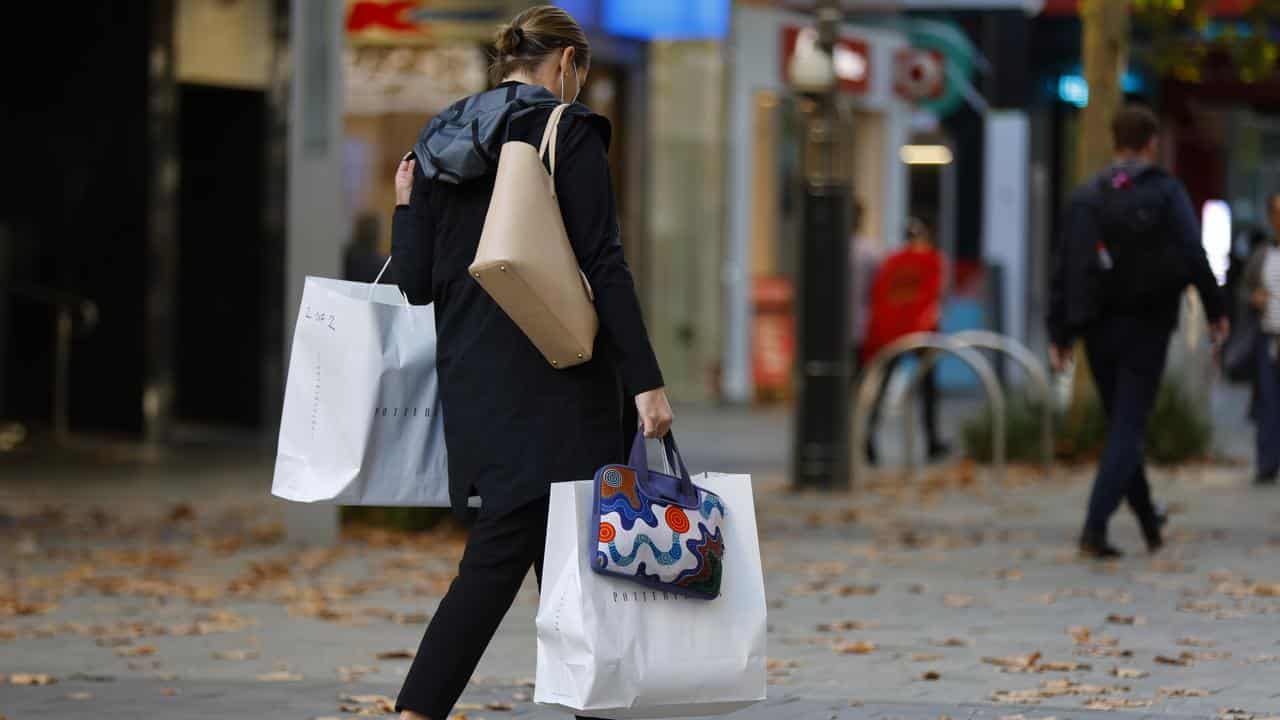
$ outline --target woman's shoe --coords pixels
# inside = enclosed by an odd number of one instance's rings
[[[1122,557],[1124,553],[1120,550],[1109,544],[1103,535],[1085,532],[1081,537],[1079,543],[1079,550],[1082,557],[1099,560],[1110,560]]]
[[[1164,543],[1162,531],[1168,522],[1168,514],[1159,510],[1154,510],[1149,516],[1140,518],[1140,525],[1149,553],[1155,554],[1163,547]]]
[[[1278,477],[1280,477],[1280,471],[1272,471],[1268,473],[1260,473],[1255,479],[1255,485],[1260,486],[1273,486],[1277,485]]]

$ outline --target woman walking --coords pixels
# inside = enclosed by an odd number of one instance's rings
[[[558,128],[555,185],[563,218],[577,261],[591,284],[600,325],[591,361],[566,369],[554,369],[467,271],[476,253],[493,186],[500,145],[516,139],[537,146],[552,110],[561,102],[575,102],[591,63],[586,36],[574,19],[558,7],[542,6],[524,11],[498,33],[493,71],[496,88],[461,100],[430,121],[396,175],[397,204],[393,222],[393,255],[403,289],[414,304],[434,302],[438,339],[438,368],[450,469],[450,495],[455,511],[464,512],[469,496],[482,498],[456,577],[429,624],[396,703],[403,720],[445,720],[454,706],[531,566],[540,581],[551,482],[588,479],[599,466],[626,458],[624,404],[633,402],[648,438],[666,435],[672,418],[660,371],[645,328],[632,278],[621,248],[606,153],[610,135],[608,122],[576,102],[566,110]]]

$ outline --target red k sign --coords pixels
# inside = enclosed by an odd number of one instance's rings
[[[418,26],[404,18],[405,11],[415,7],[418,3],[409,1],[378,2],[370,0],[351,2],[346,23],[347,32],[360,32],[373,29],[401,31],[414,31]]]

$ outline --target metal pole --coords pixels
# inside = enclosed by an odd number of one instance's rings
[[[147,99],[149,184],[147,202],[147,287],[144,298],[145,360],[143,394],[141,401],[145,442],[154,445],[165,441],[171,424],[175,385],[177,266],[178,258],[177,223],[179,157],[177,149],[177,92],[174,35],[175,0],[151,2]]]
[[[55,442],[64,443],[69,434],[69,376],[71,345],[73,330],[72,307],[66,303],[59,303],[55,310],[55,339],[53,393],[53,422]]]
[[[840,116],[836,83],[820,91],[803,95],[803,193],[797,307],[798,321],[797,414],[793,453],[793,485],[798,488],[844,489],[850,485],[849,410],[845,397],[850,380],[848,340],[848,241],[851,217],[850,129]],[[838,2],[820,2],[817,11],[818,44],[830,57],[842,17]]]

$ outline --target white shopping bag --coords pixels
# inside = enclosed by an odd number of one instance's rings
[[[282,415],[272,494],[290,500],[358,505],[449,507],[447,460],[437,383],[435,322],[432,306],[411,306],[395,286],[307,277],[294,335]]]
[[[725,553],[720,597],[710,601],[679,597],[620,578],[596,574],[589,566],[589,554],[595,550],[593,506],[593,480],[552,484],[541,596],[537,617],[536,703],[580,714],[617,719],[683,717],[725,714],[766,699],[766,601],[750,476],[709,473],[692,477],[694,483],[719,495],[725,506]]]

